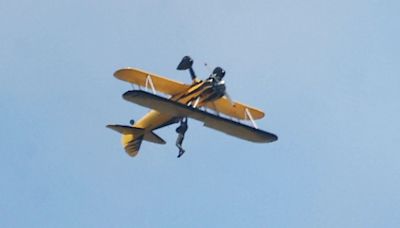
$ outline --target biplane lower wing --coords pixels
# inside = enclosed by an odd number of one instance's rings
[[[277,140],[277,136],[271,133],[242,124],[223,117],[212,114],[168,99],[139,90],[132,90],[123,94],[123,98],[129,101],[158,111],[173,116],[182,117],[186,116],[197,120],[203,122],[205,126],[245,140],[261,143],[272,142]]]

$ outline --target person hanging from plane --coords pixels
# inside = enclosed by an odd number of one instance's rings
[[[180,158],[185,152],[185,151],[182,146],[183,140],[184,140],[185,132],[187,131],[188,127],[187,121],[187,117],[185,117],[180,120],[180,125],[177,129],[176,127],[176,132],[178,133],[178,137],[176,141],[176,146],[178,147],[179,151],[179,153],[177,157]]]

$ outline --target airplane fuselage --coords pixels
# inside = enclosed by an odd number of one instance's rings
[[[169,99],[183,104],[190,105],[196,107],[201,107],[205,105],[210,102],[214,101],[220,98],[224,95],[225,91],[225,86],[223,81],[217,82],[210,78],[204,81],[194,81],[190,88],[183,92],[176,94]],[[134,124],[133,127],[141,128],[145,130],[145,133],[150,132],[156,129],[175,123],[179,122],[179,117],[170,116],[164,113],[162,114],[155,110],[151,110]],[[127,134],[122,136],[122,142],[125,146],[134,139],[134,135]]]

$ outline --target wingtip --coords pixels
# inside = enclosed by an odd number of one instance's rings
[[[125,72],[130,71],[136,71],[140,70],[132,67],[125,67],[120,69],[119,69],[114,72],[113,75],[114,77],[118,79],[126,81],[124,79],[124,76]]]

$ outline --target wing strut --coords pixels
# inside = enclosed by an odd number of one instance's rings
[[[196,108],[199,102],[200,98],[201,97],[197,97],[197,99],[196,99],[194,104],[193,105],[194,108]]]
[[[252,123],[254,128],[258,129],[258,127],[255,122],[249,110],[247,109],[249,108],[245,108],[245,117],[248,118],[249,118],[249,119]]]
[[[152,80],[151,77],[152,76],[148,74],[146,78],[145,87],[147,89],[148,89],[150,84],[150,88],[152,89],[153,94],[157,95],[155,94],[157,94]]]

